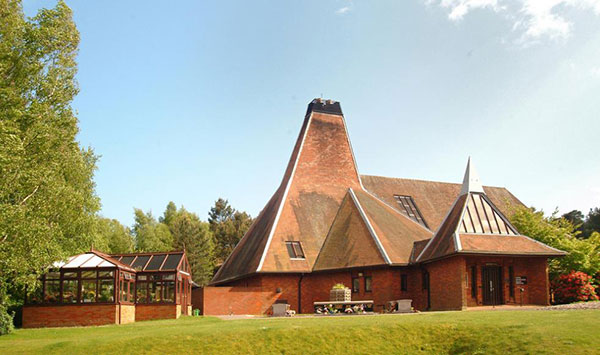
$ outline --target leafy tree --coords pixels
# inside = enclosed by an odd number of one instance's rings
[[[558,275],[570,273],[572,271],[581,271],[589,275],[594,275],[600,271],[600,233],[596,233],[587,239],[580,239],[576,238],[577,232],[575,226],[567,220],[556,216],[556,211],[551,217],[545,217],[542,211],[537,211],[533,208],[517,207],[511,217],[511,221],[519,231],[521,233],[555,248],[568,252],[569,254],[565,256],[551,259],[549,263],[550,275],[554,280]]]
[[[173,249],[173,237],[167,225],[157,222],[150,212],[145,213],[140,209],[135,208],[134,211],[135,214],[133,232],[135,238],[136,248],[137,251],[169,251]]]
[[[0,299],[0,303],[16,302],[9,297],[10,289],[36,288],[38,276],[53,262],[88,248],[93,238],[93,226],[99,206],[93,179],[97,158],[91,149],[82,149],[76,140],[78,130],[77,119],[70,104],[78,91],[75,75],[77,70],[76,59],[79,35],[72,18],[72,11],[60,0],[54,9],[41,9],[34,18],[25,19],[20,0],[0,0]]]
[[[600,233],[600,208],[595,208],[590,210],[583,225],[583,237],[586,238],[592,235],[592,233],[596,232]]]
[[[209,220],[210,228],[213,233],[215,241],[215,254],[217,263],[222,263],[231,253],[237,244],[248,230],[253,221],[250,215],[245,212],[241,212],[236,210],[230,206],[227,200],[219,198],[209,212]]]
[[[167,206],[163,215],[163,216],[159,217],[159,222],[165,224],[170,227],[177,216],[178,212],[177,208],[174,202],[170,201],[167,205]]]
[[[214,266],[214,245],[212,233],[207,222],[201,221],[197,215],[189,212],[181,208],[171,221],[170,229],[173,233],[175,249],[181,250],[185,249],[192,272],[194,281],[201,285],[207,284],[212,277]]]
[[[114,219],[103,218],[99,217],[97,223],[97,233],[94,242],[94,247],[99,250],[104,252],[113,254],[120,253],[126,253],[133,252],[134,248],[134,240],[129,229],[121,224],[118,220]]]
[[[573,210],[569,212],[562,215],[562,219],[563,218],[570,222],[576,229],[576,230],[581,233],[578,233],[577,237],[583,237],[582,230],[583,232],[583,227],[585,219],[585,216],[581,211],[577,210]]]

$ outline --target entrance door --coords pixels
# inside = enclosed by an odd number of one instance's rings
[[[501,280],[502,270],[500,266],[482,266],[482,279],[483,297],[483,301],[484,305],[497,305],[502,304],[502,285]]]

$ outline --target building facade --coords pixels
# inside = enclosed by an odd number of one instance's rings
[[[298,313],[313,313],[313,302],[327,301],[333,284],[341,283],[352,288],[352,299],[373,301],[375,310],[381,310],[391,301],[410,298],[414,307],[420,310],[458,310],[482,305],[521,304],[549,304],[548,258],[560,256],[565,253],[520,234],[507,218],[511,208],[523,204],[505,188],[482,186],[470,160],[462,184],[359,175],[339,101],[316,99],[310,103],[281,184],[232,253],[219,269],[209,286],[197,290],[195,307],[206,315],[229,314],[265,314],[275,302],[286,302]]]
[[[191,315],[191,295],[192,277],[185,252],[138,253],[134,254],[108,255],[95,250],[71,257],[66,262],[56,263],[50,271],[41,278],[42,287],[35,293],[29,295],[23,308],[23,328],[123,324],[143,320],[177,318],[181,315]]]

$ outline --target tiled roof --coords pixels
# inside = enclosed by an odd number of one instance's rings
[[[371,192],[389,205],[395,207],[397,202],[394,196],[399,195],[411,196],[429,227],[433,231],[437,230],[459,194],[461,189],[461,184],[433,181],[385,177],[365,175],[361,175],[361,179],[365,189]],[[524,206],[521,202],[504,187],[500,187],[484,186],[484,191],[489,198],[498,208],[505,215],[511,215],[510,209],[515,206]]]
[[[461,234],[460,239],[462,247],[461,253],[475,253],[494,254],[537,255],[556,256],[565,255],[566,253],[524,236],[520,235],[491,235]]]

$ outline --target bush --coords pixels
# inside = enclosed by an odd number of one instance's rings
[[[583,272],[573,271],[570,273],[561,275],[551,283],[554,294],[555,303],[568,303],[584,301],[592,301],[599,300],[592,282],[593,277]]]
[[[1,305],[0,306],[0,335],[4,335],[10,333],[14,329],[13,320],[13,314],[9,314],[5,306]]]

